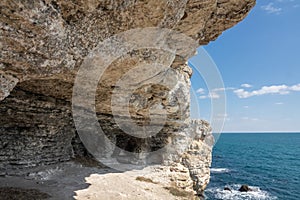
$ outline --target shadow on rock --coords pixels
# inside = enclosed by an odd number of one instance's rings
[[[75,199],[76,191],[86,189],[91,185],[87,183],[86,178],[91,176],[93,174],[97,174],[116,173],[116,170],[105,168],[90,160],[88,161],[77,160],[53,165],[42,166],[35,168],[20,170],[17,175],[7,175],[0,177],[0,200],[21,200],[44,199],[56,200],[61,199]]]

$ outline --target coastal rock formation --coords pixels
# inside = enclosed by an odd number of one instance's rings
[[[79,156],[92,157],[82,144],[76,130],[72,114],[72,95],[74,83],[77,73],[87,57],[104,40],[122,32],[138,28],[157,27],[177,31],[195,40],[201,46],[215,39],[225,30],[233,26],[243,19],[254,5],[256,0],[159,0],[65,0],[2,0],[0,4],[0,167],[0,174],[7,174],[8,170],[12,170],[66,161]],[[176,149],[167,149],[161,158],[146,157],[146,162],[163,162],[169,165],[176,163],[181,165],[187,169],[193,182],[193,189],[200,195],[208,183],[213,139],[208,123],[202,121],[192,122],[189,115],[189,94],[191,70],[185,63],[195,51],[196,46],[190,46],[186,54],[173,57],[167,52],[149,48],[133,50],[114,61],[107,69],[101,78],[97,87],[95,109],[99,123],[109,139],[122,149],[142,155],[144,151],[155,151],[170,143],[175,145]],[[134,92],[129,101],[130,116],[119,116],[124,122],[133,121],[141,127],[151,122],[149,113],[155,113],[155,119],[161,119],[164,113],[160,111],[165,109],[167,114],[164,122],[162,130],[154,137],[143,139],[128,136],[118,127],[112,109],[122,110],[122,106],[112,108],[111,101],[117,83],[124,74],[142,63],[150,64],[156,61],[163,63],[169,63],[179,81],[171,89],[159,85],[145,84]],[[180,43],[174,47],[174,52],[180,51]],[[186,189],[185,185],[177,181],[179,187]],[[157,77],[148,77],[144,74],[145,81]],[[100,151],[106,152],[108,147],[104,146]],[[180,40],[169,40],[173,44]],[[165,71],[161,69],[157,74],[161,74]],[[187,149],[182,147],[191,144]]]
[[[203,121],[193,121],[192,125],[194,128],[195,136],[188,150],[184,153],[182,157],[182,161],[183,165],[189,169],[190,175],[193,181],[193,189],[198,193],[196,194],[201,194],[204,190],[207,185],[208,185],[210,176],[210,169],[212,158],[212,148],[214,143],[214,139],[211,133],[211,128],[207,122]]]
[[[240,192],[248,192],[253,190],[247,185],[242,185],[239,189]]]

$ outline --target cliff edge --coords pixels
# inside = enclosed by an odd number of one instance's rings
[[[208,122],[199,120],[194,122],[190,118],[190,78],[192,71],[186,64],[188,58],[195,53],[197,45],[204,45],[215,39],[225,30],[242,21],[255,4],[255,0],[122,0],[2,0],[0,6],[0,174],[4,176],[28,173],[34,167],[56,164],[75,159],[101,159],[110,164],[114,162],[135,165],[143,165],[158,164],[162,166],[160,170],[170,174],[163,182],[185,191],[201,195],[209,181],[209,171],[213,138]],[[90,66],[101,66],[105,61],[98,58],[101,53],[109,51],[100,44],[112,38],[110,47],[116,55],[120,50],[118,43],[134,36],[137,41],[145,41],[155,33],[159,33],[154,40],[158,44],[165,43],[170,51],[155,49],[148,45],[143,48],[131,49],[111,62],[98,80],[96,89],[85,87],[74,90],[78,74],[82,69],[92,74],[98,71]],[[91,125],[89,120],[94,113],[105,135],[91,139],[85,135]],[[141,137],[129,136],[125,133],[139,133],[146,130],[138,127],[162,127],[150,137]],[[153,67],[152,71],[136,70],[141,64],[148,67],[158,62],[162,64],[169,64],[171,70]],[[186,43],[179,38],[177,33],[183,34],[195,43]],[[130,72],[126,79],[133,80],[133,84],[119,83],[123,76]],[[91,92],[96,103],[91,103],[87,101]],[[170,30],[171,37],[162,34],[161,30]],[[74,108],[79,108],[77,114],[82,115],[78,123]],[[136,30],[151,30],[140,36]],[[161,149],[165,149],[160,154],[147,154]],[[72,100],[79,92],[78,105]],[[134,129],[127,124],[137,124]],[[94,81],[91,75],[86,81]],[[105,142],[104,137],[109,139],[109,144]],[[116,105],[112,99],[117,96]],[[161,84],[151,84],[157,80]],[[155,181],[150,172],[148,176]],[[128,110],[123,110],[126,103]],[[126,97],[129,90],[131,95]],[[124,125],[122,130],[120,123]]]

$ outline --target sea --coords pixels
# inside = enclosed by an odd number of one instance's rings
[[[209,200],[294,200],[300,200],[300,133],[222,133],[219,138],[213,149],[213,160],[211,170],[211,177],[210,182],[205,192],[206,199]],[[247,184],[253,190],[250,192],[239,192],[238,190],[243,184]],[[231,191],[224,190],[224,187],[229,187]]]

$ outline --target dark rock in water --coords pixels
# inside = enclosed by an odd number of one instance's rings
[[[252,189],[247,185],[242,185],[239,190],[241,192],[245,192],[252,191]]]
[[[224,190],[229,191],[231,192],[232,190],[228,187],[224,187]]]

